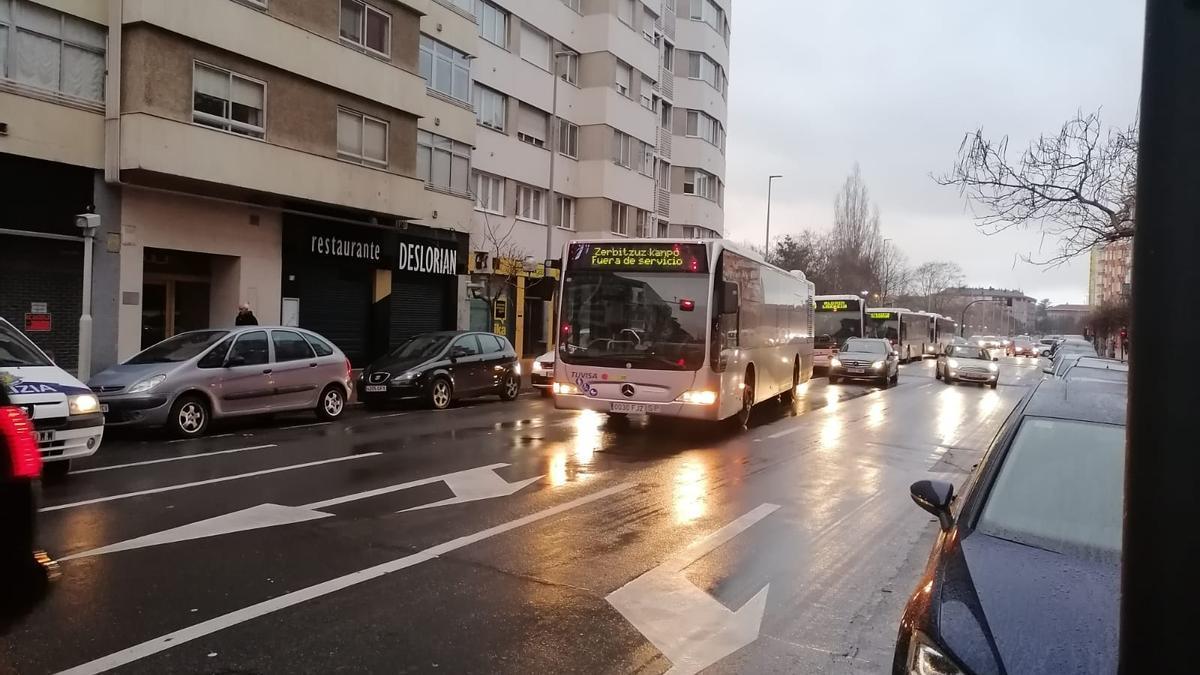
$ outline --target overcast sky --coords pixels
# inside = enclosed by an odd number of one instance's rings
[[[934,185],[928,174],[950,169],[965,132],[982,125],[989,136],[1009,135],[1011,148],[1022,149],[1041,132],[1054,132],[1079,109],[1102,108],[1105,124],[1124,125],[1135,119],[1139,93],[1144,4],[1139,0],[1006,0],[1002,2],[859,0],[735,0],[733,4],[725,223],[727,239],[761,242],[764,235],[767,175],[779,173],[772,200],[772,235],[830,227],[834,196],[856,160],[881,211],[884,235],[899,244],[913,265],[930,260],[959,261],[972,285],[1020,288],[1030,295],[1058,302],[1087,302],[1087,258],[1052,270],[1020,262],[1016,256],[1055,248],[1033,231],[988,237],[977,231],[958,191]],[[817,289],[821,292],[853,291],[849,289]]]

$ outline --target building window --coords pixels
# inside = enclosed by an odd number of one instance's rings
[[[507,97],[499,92],[475,83],[473,102],[476,112],[477,122],[481,125],[500,131],[505,129],[507,102]]]
[[[417,177],[426,181],[427,186],[446,191],[465,195],[469,194],[470,160],[470,146],[442,136],[419,130],[417,134]]]
[[[632,166],[632,138],[626,134],[617,130],[613,130],[613,161],[619,165],[628,168]]]
[[[267,0],[239,0],[242,2],[257,8],[263,9],[267,9],[268,4]],[[0,4],[4,4],[1,1]]]
[[[714,118],[701,111],[689,110],[686,115],[686,136],[700,138],[723,150],[725,137],[723,126]]]
[[[631,27],[633,26],[635,5],[635,0],[618,0],[618,19],[622,22]]]
[[[669,224],[665,221],[658,221],[656,224],[656,237],[661,238],[668,238],[669,234]]]
[[[646,238],[651,236],[652,232],[652,224],[649,212],[644,210],[636,209],[636,230],[638,238]]]
[[[653,91],[654,84],[653,80],[643,76],[641,80],[641,85],[639,93],[640,104],[645,108],[652,111],[655,110]]]
[[[661,128],[668,130],[672,129],[673,105],[665,101],[663,101],[661,105]]]
[[[648,177],[654,178],[655,174],[654,170],[655,162],[654,153],[655,147],[651,144],[645,143],[639,140],[635,142],[641,146],[641,161],[639,169],[639,173]]]
[[[364,164],[385,168],[388,162],[388,124],[384,121],[349,109],[337,108],[337,134],[339,158]]]
[[[559,228],[567,230],[575,230],[575,201],[572,197],[556,196],[556,203],[554,211],[554,225]]]
[[[668,71],[674,71],[675,48],[672,44],[664,42],[663,44],[662,59],[662,67]]]
[[[523,23],[521,28],[520,45],[520,56],[525,60],[545,70],[550,71],[550,41],[547,35],[535,29],[528,24]]]
[[[631,66],[618,60],[615,67],[615,76],[614,85],[617,92],[622,95],[627,97],[631,97],[632,70]]]
[[[712,0],[690,0],[689,18],[706,23],[725,39],[728,34],[728,28],[724,11]]]
[[[545,191],[526,185],[517,185],[517,195],[516,214],[518,218],[538,223],[545,223]]]
[[[90,101],[104,101],[106,31],[103,27],[31,2],[0,0],[0,78]]]
[[[570,8],[576,12],[581,12],[581,0],[561,0],[565,5]]]
[[[359,0],[341,0],[340,31],[341,38],[348,42],[383,55],[390,55],[391,15]]]
[[[475,183],[476,209],[498,215],[503,215],[504,178],[481,172],[475,172]]]
[[[670,181],[671,167],[670,163],[663,160],[658,160],[657,169],[657,179],[656,181],[658,188],[666,190],[670,188]]]
[[[507,49],[508,45],[508,13],[485,0],[480,0],[478,13],[479,31],[480,36],[499,47]]]
[[[632,216],[633,207],[617,202],[612,202],[612,210],[611,233],[623,236],[627,236],[629,231],[629,222]]]
[[[566,53],[561,55],[562,60],[562,69],[559,76],[567,83],[578,86],[579,68],[579,53],[571,53]]]
[[[265,137],[264,107],[265,83],[217,67],[195,62],[193,76],[193,121],[200,124],[257,138]]]
[[[578,158],[579,127],[571,122],[560,118],[559,121],[559,129],[558,150],[561,154],[573,158]]]
[[[724,72],[720,65],[705,54],[697,52],[689,52],[689,78],[703,80],[719,92],[725,93],[725,79]]]
[[[656,16],[652,13],[648,7],[642,6],[643,13],[641,29],[644,37],[648,42],[654,43],[655,39],[656,20]]]
[[[545,147],[546,143],[549,114],[521,102],[518,113],[518,139],[540,148]]]
[[[717,201],[717,182],[715,176],[699,169],[687,168],[684,173],[684,178],[683,193],[699,196],[712,201]]]
[[[420,73],[426,81],[429,88],[458,100],[468,102],[470,94],[470,68],[468,55],[422,34],[420,41]]]

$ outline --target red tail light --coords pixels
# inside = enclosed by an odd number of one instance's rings
[[[0,407],[0,434],[4,439],[9,450],[13,476],[19,478],[36,478],[41,475],[42,461],[32,423],[23,410],[14,406]]]
[[[351,363],[348,357],[345,361],[345,365],[347,374],[347,378],[351,378],[353,368]]]

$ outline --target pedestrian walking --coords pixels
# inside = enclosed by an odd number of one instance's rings
[[[234,324],[238,326],[249,325],[258,325],[258,322],[249,305],[243,302],[239,307],[237,316]]]

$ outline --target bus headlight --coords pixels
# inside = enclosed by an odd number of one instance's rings
[[[578,395],[580,392],[579,388],[574,384],[555,382],[552,387],[554,393],[560,395]]]
[[[831,357],[829,361],[830,367],[835,368],[840,368],[842,364],[841,364],[840,360],[836,357]]]
[[[711,405],[715,403],[717,399],[717,392],[708,390],[689,390],[680,395],[675,401],[687,404],[704,405]]]

